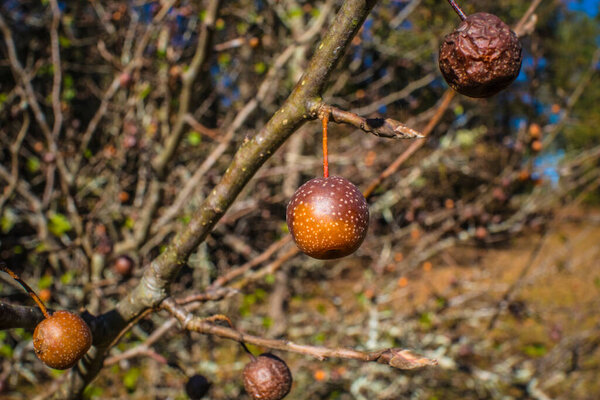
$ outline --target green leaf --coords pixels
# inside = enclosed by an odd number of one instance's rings
[[[326,339],[326,334],[323,332],[319,332],[321,333],[316,334],[313,339],[314,342],[320,344],[324,343]]]
[[[258,74],[264,74],[267,68],[265,63],[263,62],[259,62],[254,65],[254,71]]]
[[[188,133],[187,140],[190,145],[194,146],[198,146],[201,142],[202,141],[202,137],[200,133],[196,131],[192,131]]]
[[[40,161],[37,157],[33,156],[32,156],[27,159],[27,168],[29,172],[34,173],[40,170]]]
[[[53,276],[51,275],[45,275],[39,279],[38,284],[38,288],[40,289],[44,289],[48,288],[52,285],[53,281]]]
[[[123,378],[123,382],[126,388],[131,391],[135,389],[137,385],[137,383],[141,373],[139,368],[135,367],[132,367],[126,372]]]
[[[279,227],[279,230],[283,233],[289,233],[289,229],[287,224],[286,222],[282,222]]]
[[[365,295],[361,292],[356,295],[357,302],[361,305],[363,305],[367,304],[367,299]]]
[[[220,66],[224,67],[230,64],[231,60],[231,56],[227,53],[220,53],[218,57],[218,62]]]
[[[267,292],[263,289],[260,288],[256,289],[254,294],[255,294],[257,300],[259,301],[263,300],[267,296]]]
[[[459,130],[456,135],[457,142],[458,142],[461,147],[466,148],[470,147],[474,144],[475,138],[474,132],[469,130]]]
[[[51,369],[50,372],[50,374],[53,376],[51,377],[57,378],[65,374],[66,370]]]
[[[420,315],[419,321],[422,326],[427,329],[431,328],[432,324],[432,314],[428,312],[425,312]]]
[[[547,353],[547,349],[545,345],[541,343],[534,343],[536,344],[532,344],[525,346],[524,351],[525,354],[531,357],[539,357],[543,356]]]
[[[273,324],[273,319],[267,316],[264,316],[262,320],[262,324],[264,328],[270,328]]]
[[[59,39],[60,46],[64,48],[68,48],[71,47],[71,40],[64,36],[60,36]]]
[[[73,280],[73,276],[74,276],[72,271],[69,271],[67,272],[61,276],[61,282],[63,285],[67,285],[71,283]]]
[[[152,89],[150,85],[147,83],[145,83],[142,87],[140,91],[139,97],[143,100],[144,99],[149,95]]]
[[[248,29],[248,24],[245,22],[240,22],[236,24],[236,30],[238,34],[239,35],[245,35]]]
[[[0,219],[0,227],[2,231],[2,233],[6,234],[10,232],[14,226],[17,220],[17,215],[10,208],[6,208],[3,215]]]
[[[11,346],[7,344],[3,344],[5,345],[0,346],[0,356],[7,359],[12,357],[13,351],[13,350]]]
[[[288,13],[288,16],[290,19],[302,17],[304,14],[301,8],[299,7],[292,7]]]
[[[124,226],[130,229],[133,229],[135,222],[131,217],[127,217],[127,220],[126,218]]]
[[[39,253],[44,252],[47,250],[47,247],[45,243],[38,243],[36,247],[35,248],[35,252]]]
[[[60,213],[52,213],[50,216],[48,229],[56,236],[61,236],[72,229],[72,227],[69,221],[66,216]]]
[[[15,329],[14,330],[14,334],[23,339],[26,337],[27,333],[23,328],[17,328]]]
[[[63,100],[67,101],[67,102],[72,100],[75,97],[76,93],[74,89],[70,88],[71,89],[65,89],[63,92]]]
[[[248,306],[252,305],[256,303],[257,299],[255,294],[249,294],[243,297],[243,304]]]
[[[83,397],[86,399],[90,399],[99,398],[103,395],[104,391],[101,387],[92,385],[90,385],[84,390]]]

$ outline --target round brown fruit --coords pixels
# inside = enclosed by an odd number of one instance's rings
[[[439,67],[447,83],[458,92],[464,95],[477,98],[492,96],[508,86],[515,80],[519,73],[522,60],[522,47],[516,34],[497,16],[486,13],[476,13],[469,16],[460,24],[456,30],[446,36],[440,48],[439,55]]]
[[[292,383],[292,376],[290,371],[285,362],[273,354],[267,353],[263,353],[245,366],[243,373],[245,390],[253,399],[268,400],[281,400],[289,393]]]
[[[67,311],[56,311],[49,317],[45,319],[37,325],[34,331],[33,338],[34,351],[38,358],[49,367],[56,369],[67,369],[73,367],[85,354],[91,346],[92,342],[92,337],[91,330],[82,318],[75,314]]]
[[[286,218],[289,230],[298,247],[306,254],[317,259],[332,259],[346,256],[356,251],[363,241],[367,232],[369,220],[369,213],[366,200],[358,188],[346,179],[338,176],[315,178],[302,185],[293,195],[287,207]]]
[[[133,270],[134,262],[132,258],[126,255],[120,255],[115,261],[113,267],[114,272],[120,276],[124,278],[131,276]]]
[[[210,388],[211,384],[205,376],[197,374],[189,378],[189,379],[185,386],[186,393],[190,399],[195,400],[200,399],[205,396],[208,392]]]

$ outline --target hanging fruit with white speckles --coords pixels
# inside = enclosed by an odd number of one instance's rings
[[[332,259],[344,257],[356,251],[362,243],[366,235],[369,222],[369,213],[366,199],[357,187],[345,178],[338,176],[329,177],[327,142],[327,134],[328,114],[321,115],[323,135],[323,164],[324,178],[313,178],[296,190],[287,206],[286,217],[288,228],[294,240],[301,251],[310,256],[317,259]]]
[[[24,281],[5,264],[0,261],[0,270],[6,272],[24,288],[37,304],[45,318],[36,327],[33,334],[33,344],[35,354],[43,363],[52,368],[64,370],[73,367],[87,352],[92,344],[92,333],[85,321],[78,315],[68,311],[61,310],[50,313],[43,302],[28,284]]]
[[[75,314],[64,310],[56,311],[37,325],[34,332],[33,337],[34,350],[39,359],[51,368],[58,369],[67,369],[72,367],[84,356],[91,346],[92,342],[92,335],[88,326],[82,318]]]
[[[286,218],[289,230],[298,247],[306,254],[316,259],[332,259],[346,256],[357,250],[366,236],[369,220],[369,213],[366,201],[359,189],[345,178],[337,176],[331,177],[315,178],[302,185],[293,195],[287,207]]]

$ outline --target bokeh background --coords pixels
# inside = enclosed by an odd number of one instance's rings
[[[224,300],[202,303],[196,315],[226,314],[245,332],[302,343],[367,350],[400,346],[438,360],[440,366],[409,372],[346,360],[321,361],[290,353],[276,353],[287,361],[296,380],[288,399],[600,399],[600,262],[600,130],[600,6],[598,0],[541,0],[522,37],[524,56],[521,74],[510,88],[487,100],[454,96],[424,145],[383,180],[369,200],[371,219],[367,240],[353,256],[326,262],[290,255],[284,207],[296,188],[321,172],[320,123],[307,123],[265,164],[183,270],[171,291],[179,295],[193,295],[230,270],[251,263],[248,271],[227,283],[234,290]],[[223,1],[208,55],[191,90],[190,103],[181,115],[182,78],[195,50],[208,1],[179,1],[158,21],[159,1],[58,1],[61,12],[58,30],[62,79],[57,97],[52,95],[55,72],[50,52],[52,15],[48,1],[1,0],[0,9],[42,114],[52,127],[57,105],[64,120],[53,150],[11,68],[6,41],[0,42],[0,256],[46,297],[51,307],[106,312],[137,283],[142,267],[160,253],[223,174],[237,147],[261,128],[289,94],[342,1],[262,0]],[[359,32],[322,96],[326,102],[365,116],[390,117],[422,130],[449,96],[437,66],[438,44],[460,21],[443,0],[381,0]],[[214,382],[207,399],[244,399],[241,371],[248,359],[236,343],[179,330],[161,311],[139,322],[112,351],[109,364],[85,393],[89,399],[184,399],[186,377],[199,372]],[[330,171],[365,189],[405,152],[411,142],[377,138],[351,128],[330,124]],[[0,399],[45,398],[63,375],[41,365],[32,352],[31,332],[17,329],[0,332]],[[486,10],[514,27],[532,3],[514,0],[460,2],[467,13]],[[181,120],[185,136],[163,179],[153,175],[152,161]],[[0,296],[8,302],[32,305],[31,299],[4,274],[0,278]],[[121,253],[135,261],[132,275],[124,277],[112,266]],[[65,191],[56,156],[64,161],[72,185]]]

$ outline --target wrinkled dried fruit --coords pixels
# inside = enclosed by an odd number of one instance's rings
[[[67,311],[56,311],[49,317],[45,319],[37,325],[34,331],[33,338],[34,351],[38,358],[49,367],[56,369],[67,369],[73,367],[85,354],[91,346],[92,342],[92,337],[91,330],[82,318],[75,314]]]
[[[337,176],[321,178],[315,178],[302,185],[293,195],[287,207],[286,218],[289,230],[298,247],[306,254],[316,259],[331,259],[343,257],[356,251],[363,241],[367,232],[369,220],[369,213],[366,201],[360,190],[347,179]]]
[[[281,400],[289,393],[292,383],[292,374],[284,361],[272,354],[268,353],[264,353],[246,365],[243,372],[245,390],[253,399],[268,400]]]
[[[519,73],[522,60],[522,49],[517,35],[501,20],[497,16],[486,13],[475,13],[467,17],[456,30],[446,36],[440,48],[439,59],[440,70],[448,84],[458,92],[464,95],[478,98],[492,96],[508,86],[515,80]]]
[[[211,384],[205,376],[197,374],[189,378],[189,379],[185,386],[186,393],[190,399],[195,400],[200,399],[205,396],[208,392],[210,388]]]

